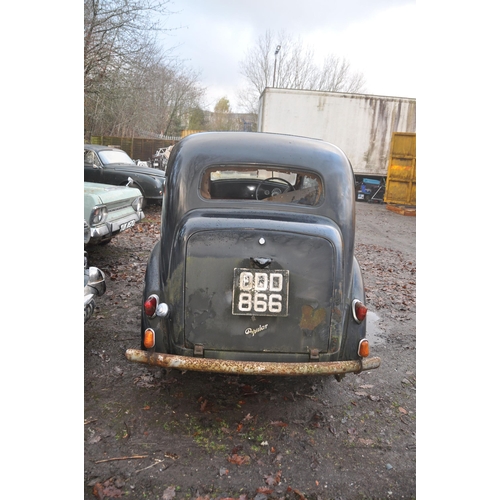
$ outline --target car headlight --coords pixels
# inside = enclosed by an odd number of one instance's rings
[[[105,221],[107,217],[108,211],[106,206],[97,206],[95,207],[94,207],[91,213],[90,220],[90,225],[97,225],[105,222]]]
[[[138,212],[142,210],[143,202],[143,198],[144,197],[140,196],[133,201],[132,206],[134,209],[134,210]]]

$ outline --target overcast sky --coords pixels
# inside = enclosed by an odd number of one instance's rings
[[[415,65],[416,49],[416,3],[410,0],[258,0],[248,1],[225,0],[172,0],[169,6],[173,13],[168,17],[167,26],[173,28],[165,42],[166,47],[176,46],[174,54],[185,61],[186,65],[200,74],[200,81],[207,89],[206,105],[211,110],[220,97],[227,96],[233,110],[237,111],[237,89],[243,87],[245,82],[240,72],[240,64],[244,59],[247,52],[268,29],[276,33],[281,30],[301,38],[304,48],[311,48],[320,64],[326,54],[332,53],[349,61],[353,70],[364,74],[366,82],[366,93],[403,97],[416,97]]]

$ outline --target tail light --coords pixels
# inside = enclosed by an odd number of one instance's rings
[[[157,316],[162,317],[167,317],[170,309],[166,303],[159,303],[159,297],[155,294],[151,294],[145,301],[143,305],[144,312],[149,318],[153,318]]]
[[[144,333],[144,337],[143,341],[144,345],[147,349],[154,347],[155,343],[155,333],[153,329],[149,328],[147,328]]]
[[[157,295],[152,295],[148,297],[144,303],[144,311],[147,316],[151,318],[155,317],[156,315],[156,311],[159,299]]]
[[[368,357],[370,352],[370,350],[369,343],[367,339],[362,339],[359,344],[358,349],[358,355],[361,357]]]
[[[361,323],[366,317],[368,310],[366,306],[360,301],[356,299],[354,299],[352,303],[352,310],[353,316],[355,320],[357,323]]]

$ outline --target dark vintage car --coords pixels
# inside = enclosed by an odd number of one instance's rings
[[[156,202],[161,203],[163,197],[165,176],[163,171],[148,167],[138,166],[129,156],[126,152],[120,149],[109,146],[105,146],[86,144],[84,146],[84,181],[89,182],[117,185],[127,185],[131,177],[133,181],[133,186],[140,190],[145,200],[152,202]]]
[[[284,135],[241,132],[214,132],[189,135],[174,146],[166,171],[166,191],[162,209],[161,237],[152,250],[145,275],[142,312],[141,348],[126,350],[127,360],[168,368],[236,374],[297,375],[333,374],[339,379],[347,373],[377,368],[381,362],[378,357],[369,357],[365,318],[367,313],[362,275],[354,253],[355,227],[355,191],[353,170],[345,154],[334,145],[317,140]]]

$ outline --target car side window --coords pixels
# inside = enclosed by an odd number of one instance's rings
[[[84,162],[90,164],[92,164],[94,160],[94,156],[92,151],[88,150],[84,150]]]
[[[98,166],[102,166],[102,164],[98,156],[94,151],[88,150],[84,150],[84,163],[87,164],[93,165],[94,164]]]

